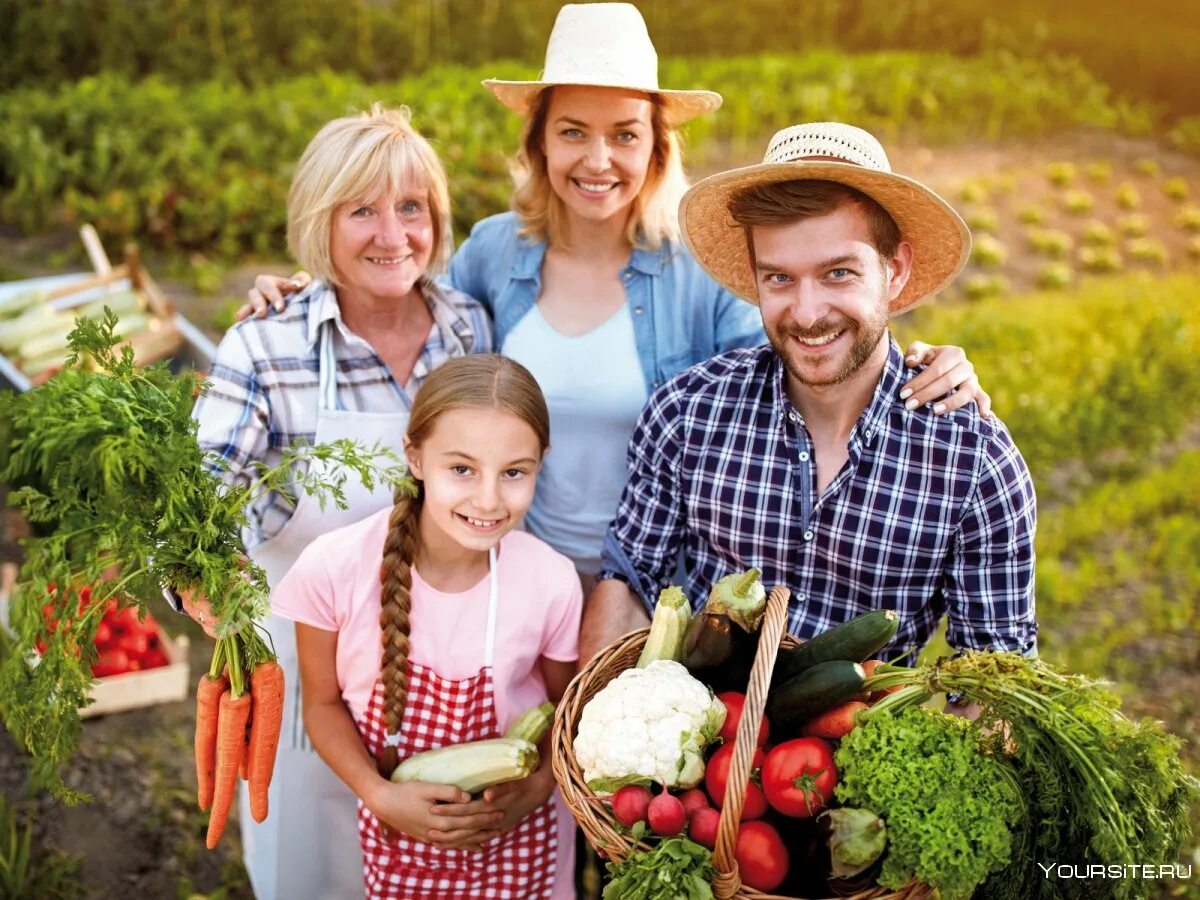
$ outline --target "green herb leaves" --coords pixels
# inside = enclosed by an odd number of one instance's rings
[[[33,754],[33,780],[73,803],[85,795],[67,790],[57,771],[76,745],[80,728],[76,709],[87,702],[95,651],[93,639],[107,599],[143,608],[161,595],[162,585],[197,591],[210,599],[224,639],[237,635],[243,658],[229,663],[247,671],[271,655],[252,625],[266,613],[268,592],[264,573],[245,559],[241,537],[248,505],[265,490],[302,491],[344,505],[344,480],[355,476],[368,485],[397,481],[403,471],[392,454],[346,442],[289,449],[277,468],[258,467],[253,480],[222,478],[223,464],[200,449],[190,411],[203,383],[195,373],[172,374],[164,364],[136,367],[130,347],[118,348],[117,318],[107,309],[102,320],[79,319],[69,338],[71,355],[64,369],[45,384],[20,395],[0,395],[0,480],[17,486],[10,501],[19,506],[33,528],[12,613],[17,645],[0,667],[0,712],[13,736]],[[74,589],[91,585],[93,603],[80,607]]]
[[[607,863],[607,869],[610,879],[603,892],[603,900],[712,900],[711,880],[717,875],[711,863],[712,855],[708,849],[684,837],[674,837],[662,840],[654,849],[648,851],[634,850],[625,861]]]
[[[970,722],[919,706],[894,715],[876,715],[844,737],[835,759],[843,778],[836,791],[842,805],[870,810],[886,821],[888,850],[878,882],[896,889],[913,877],[938,888],[946,899],[967,898],[988,875],[1008,864],[1013,847],[1013,828],[1024,824],[1025,810],[1015,775],[1006,761],[985,752]]]

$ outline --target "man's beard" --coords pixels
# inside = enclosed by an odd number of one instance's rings
[[[843,383],[861,369],[871,357],[887,329],[888,321],[886,306],[882,306],[875,317],[862,321],[856,321],[847,317],[824,318],[810,328],[804,329],[792,324],[776,331],[767,330],[768,338],[777,355],[782,359],[789,372],[799,383],[814,387],[826,387]],[[787,343],[791,337],[807,340],[817,339],[843,330],[850,330],[853,341],[843,365],[836,371],[820,377],[815,377],[794,361]],[[815,362],[821,357],[808,357]]]

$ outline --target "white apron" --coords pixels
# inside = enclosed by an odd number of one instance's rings
[[[356,796],[314,751],[304,730],[294,622],[270,614],[265,622],[284,672],[286,689],[278,754],[268,797],[269,813],[264,823],[256,823],[250,815],[247,784],[241,783],[239,806],[244,861],[257,900],[346,900],[364,897],[363,860],[356,822]],[[330,500],[323,511],[318,500],[301,491],[294,513],[278,534],[247,553],[265,572],[272,588],[279,583],[302,551],[315,537],[358,521],[392,504],[392,489],[380,485],[372,494],[352,474],[343,484],[348,508],[340,509]],[[319,410],[314,443],[324,443],[347,437],[369,446],[378,442],[401,456],[409,412],[378,414],[344,411],[338,403],[333,335],[336,325],[330,320],[321,329],[319,364]]]

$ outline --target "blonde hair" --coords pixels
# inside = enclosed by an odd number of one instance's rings
[[[414,402],[406,434],[410,446],[419,447],[428,437],[440,416],[455,409],[497,409],[513,414],[532,427],[543,454],[549,446],[550,426],[546,401],[535,379],[521,364],[500,355],[485,354],[451,359],[429,374]],[[398,489],[390,516],[381,569],[381,601],[383,713],[388,734],[400,731],[407,694],[412,575],[410,570],[418,548],[420,515],[424,499],[424,488],[420,481],[416,498]],[[389,748],[380,758],[380,769],[389,774],[396,762],[394,748]]]
[[[656,250],[666,241],[677,241],[680,233],[677,214],[679,203],[689,186],[682,166],[681,136],[669,123],[663,101],[657,94],[648,94],[652,107],[651,122],[654,144],[646,177],[641,190],[633,202],[626,228],[626,237],[632,245]],[[555,193],[549,179],[546,156],[543,149],[544,133],[554,87],[541,91],[525,121],[513,170],[515,185],[511,206],[522,220],[521,234],[535,240],[548,240],[553,246],[566,247],[565,212],[563,202]]]
[[[325,125],[309,143],[296,166],[288,196],[288,247],[299,263],[316,277],[336,285],[336,276],[330,250],[332,223],[336,208],[345,202],[371,198],[375,191],[395,195],[414,182],[426,184],[434,234],[430,267],[421,280],[426,284],[446,270],[453,247],[447,175],[433,147],[411,126],[408,108],[387,109],[377,102],[362,114],[335,119]]]

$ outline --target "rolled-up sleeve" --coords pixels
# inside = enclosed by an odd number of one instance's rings
[[[676,378],[653,394],[639,418],[629,444],[627,454],[628,476],[617,513],[606,534],[603,547],[600,578],[620,578],[626,581],[651,614],[657,593],[673,572],[683,535],[683,506],[678,475],[682,453],[680,404],[686,379],[685,375]]]
[[[246,344],[243,329],[235,328],[228,332],[219,344],[216,356],[208,376],[209,385],[197,400],[193,410],[193,417],[197,423],[197,440],[202,449],[224,460],[229,469],[221,474],[235,483],[248,484],[252,473],[252,464],[264,460],[269,442],[270,415],[267,397],[258,378],[253,357]]]
[[[1037,630],[1034,587],[1036,512],[1036,499],[1033,483],[1025,463],[1004,426],[998,426],[981,456],[976,487],[965,509],[945,575],[949,619],[948,642],[958,649],[1009,650],[1032,656],[1037,653]]]

